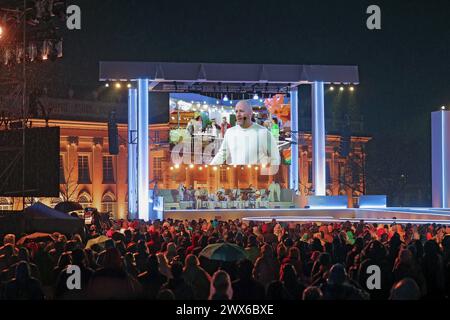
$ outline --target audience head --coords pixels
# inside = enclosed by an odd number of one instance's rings
[[[8,234],[4,236],[3,241],[3,245],[11,244],[13,246],[17,245],[16,244],[16,238],[14,234]]]
[[[342,285],[347,280],[347,276],[346,271],[343,265],[341,264],[336,264],[331,267],[331,268],[329,273],[327,283],[333,285]]]
[[[219,270],[214,273],[212,278],[211,281],[211,287],[210,291],[211,295],[210,299],[214,298],[217,295],[222,298],[226,298],[229,300],[231,300],[233,293],[232,289],[231,280],[227,272],[226,272],[222,270]]]
[[[30,279],[30,271],[28,262],[22,261],[18,263],[16,267],[16,273],[15,277],[18,282],[24,282]]]
[[[395,284],[394,285],[391,290],[391,293],[389,299],[392,300],[419,300],[421,296],[420,289],[417,284],[413,279],[409,278],[405,278]]]
[[[310,286],[305,289],[303,293],[302,299],[306,301],[310,301],[321,300],[323,299],[323,295],[321,289],[318,287],[314,286]]]
[[[182,277],[183,271],[183,267],[181,263],[177,261],[176,261],[174,262],[173,262],[170,268],[172,275],[174,279],[179,279]]]

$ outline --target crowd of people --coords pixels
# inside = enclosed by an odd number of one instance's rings
[[[269,223],[257,223],[242,220],[228,221],[211,220],[177,221],[169,220],[152,222],[117,220],[106,228],[91,226],[85,236],[55,234],[31,238],[27,241],[19,240],[23,235],[5,234],[0,251],[1,299],[96,299],[225,300],[388,300],[448,299],[450,292],[450,227],[436,224],[418,225],[351,223],[283,223],[273,220]],[[201,254],[205,247],[217,243],[230,243],[241,247],[247,257],[238,261],[222,261],[210,260]],[[71,273],[67,271],[75,264],[81,271],[80,288],[72,289],[67,285]],[[373,279],[374,267],[379,270],[379,279]]]

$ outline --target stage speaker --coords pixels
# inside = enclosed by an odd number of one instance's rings
[[[112,155],[119,155],[118,130],[116,119],[114,111],[110,113],[110,114],[108,122],[108,135],[109,153]]]

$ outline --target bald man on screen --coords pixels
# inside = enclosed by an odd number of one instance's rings
[[[222,144],[214,158],[210,164],[213,165],[227,164],[234,165],[263,165],[279,166],[280,162],[280,154],[278,149],[277,142],[269,130],[264,127],[252,122],[252,118],[253,110],[251,106],[247,101],[243,100],[238,102],[235,108],[237,125],[228,129],[225,134]]]

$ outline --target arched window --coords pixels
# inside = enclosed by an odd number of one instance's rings
[[[83,208],[91,207],[92,203],[92,200],[89,194],[85,192],[82,192],[78,197],[78,201]]]
[[[14,209],[13,208],[13,206],[11,202],[7,198],[1,197],[0,200],[0,211],[5,211]]]
[[[108,192],[104,194],[102,198],[102,204],[101,211],[104,212],[111,212],[115,217],[116,211],[116,200],[115,196],[112,192]]]

